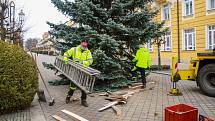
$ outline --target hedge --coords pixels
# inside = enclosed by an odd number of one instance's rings
[[[31,103],[33,99],[36,92],[36,90],[38,86],[38,76],[35,63],[31,57],[19,47],[15,45],[10,45],[2,41],[0,41],[0,114],[6,113],[14,111],[28,107]]]

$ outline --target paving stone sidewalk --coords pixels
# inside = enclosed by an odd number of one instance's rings
[[[80,100],[69,104],[65,104],[65,99],[68,87],[69,86],[49,86],[50,91],[56,99],[56,103],[53,107],[47,106],[49,105],[43,103],[41,104],[43,108],[45,116],[48,121],[54,121],[54,119],[50,116],[56,114],[68,120],[68,121],[73,120],[69,116],[62,113],[61,110],[65,109],[77,114],[91,121],[100,121],[98,120],[105,121],[115,120],[124,121],[135,121],[139,120],[144,121],[162,121],[164,118],[164,111],[165,107],[173,105],[180,103],[184,103],[193,105],[193,106],[198,108],[200,113],[214,118],[215,120],[215,98],[208,97],[202,94],[194,81],[180,81],[178,84],[179,89],[183,94],[183,96],[175,96],[177,97],[167,95],[172,85],[170,80],[170,76],[166,75],[156,74],[151,74],[147,79],[148,84],[147,85],[147,90],[136,94],[129,99],[127,104],[123,105],[117,105],[122,111],[122,115],[116,116],[112,108],[102,112],[98,112],[98,109],[102,107],[105,104],[109,102],[103,99],[105,97],[101,97],[96,94],[95,93],[95,97],[88,97],[88,101],[91,106],[86,108],[80,105]],[[50,70],[44,69],[41,64],[42,61],[50,62],[54,62],[54,57],[51,57],[40,55],[38,59],[40,69],[43,74],[46,81],[55,79],[58,77],[53,75],[54,72]],[[74,97],[80,97],[78,90]]]
[[[165,107],[173,105],[180,103],[185,103],[193,106],[197,108],[200,114],[206,115],[214,119],[215,119],[215,98],[206,96],[202,94],[194,81],[180,81],[178,84],[178,89],[184,94],[181,96],[169,96],[168,93],[171,89],[171,85],[170,76],[166,75],[156,74],[150,74],[147,78],[147,89],[135,94],[129,98],[127,104],[123,105],[117,105],[117,107],[121,109],[122,113],[121,115],[117,116],[111,108],[102,112],[98,112],[99,108],[104,107],[102,106],[110,101],[103,100],[105,98],[97,95],[99,94],[94,94],[94,97],[88,96],[88,102],[90,106],[86,107],[81,106],[80,101],[76,101],[68,104],[65,103],[65,99],[68,89],[68,85],[64,85],[54,86],[48,84],[48,81],[58,79],[60,78],[58,76],[54,75],[54,71],[48,70],[43,68],[42,62],[48,62],[53,63],[55,57],[51,56],[39,55],[37,58],[37,62],[51,94],[55,99],[55,106],[48,106],[48,104],[43,102],[37,102],[37,96],[35,99],[32,107],[23,111],[18,113],[14,113],[0,116],[0,121],[48,121],[56,121],[50,116],[57,115],[69,121],[73,121],[73,119],[67,115],[62,113],[61,110],[65,109],[72,112],[77,114],[91,121],[164,121],[164,111]],[[80,91],[76,91],[74,97],[79,98],[80,96]],[[40,88],[44,89],[44,85],[42,84],[40,78]],[[27,117],[22,119],[19,117]],[[47,92],[45,92],[47,97],[48,100]]]

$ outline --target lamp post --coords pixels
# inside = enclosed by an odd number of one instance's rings
[[[179,24],[180,26],[179,21],[179,0],[177,0],[177,29],[178,39],[177,37],[178,41],[178,63],[180,63],[180,28]]]
[[[22,47],[22,26],[24,22],[24,18],[25,14],[24,14],[23,10],[21,10],[18,15],[19,15],[18,19],[19,19],[18,23],[17,36],[18,36],[17,41],[18,41],[17,44]]]
[[[15,17],[15,4],[12,0],[9,5],[9,18],[11,24],[12,22],[14,27]]]
[[[12,0],[8,5],[8,12],[7,21],[9,26],[8,27],[8,32],[7,35],[8,33],[8,37],[10,41],[11,42],[12,42],[14,37],[15,22],[15,4]]]
[[[22,25],[24,21],[24,17],[25,15],[22,9],[19,14],[19,25]]]
[[[25,15],[22,9],[18,14],[18,21],[16,21],[16,16],[15,4],[13,0],[0,0],[0,40],[6,41],[8,39],[10,43],[16,44],[20,44],[20,42],[22,34],[21,35],[22,30],[22,26],[24,21],[24,17]]]
[[[15,3],[12,1],[9,2],[9,0],[0,0],[0,20],[1,18],[0,23],[0,35],[2,40],[5,40],[6,38],[11,39],[13,35],[13,31],[15,27]]]
[[[5,40],[6,35],[5,20],[6,16],[5,15],[7,7],[8,1],[9,0],[0,0],[0,40]]]

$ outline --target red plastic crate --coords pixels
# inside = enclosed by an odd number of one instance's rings
[[[198,121],[198,109],[194,107],[184,104],[179,104],[171,106],[165,108],[165,121]]]

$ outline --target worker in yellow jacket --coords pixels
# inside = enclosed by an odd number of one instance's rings
[[[132,61],[136,63],[136,64],[133,69],[132,68],[133,73],[139,71],[141,75],[143,87],[144,89],[146,86],[146,80],[145,71],[148,67],[149,69],[151,65],[151,58],[149,52],[144,46],[145,45],[139,45],[139,49],[137,50],[136,55],[135,55],[133,60]]]
[[[83,64],[83,66],[87,67],[91,65],[93,62],[93,60],[92,55],[90,51],[87,47],[88,46],[88,42],[85,40],[83,40],[79,46],[71,48],[71,49],[64,53],[64,60],[66,64],[68,63],[68,59],[72,59],[73,61],[78,63]],[[73,95],[74,91],[76,90],[76,86],[72,83],[70,83],[70,87],[66,98],[66,103],[69,103],[70,99]],[[82,95],[81,96],[81,104],[86,107],[88,107],[87,100],[86,102],[87,96],[87,94],[83,91],[81,91]]]

